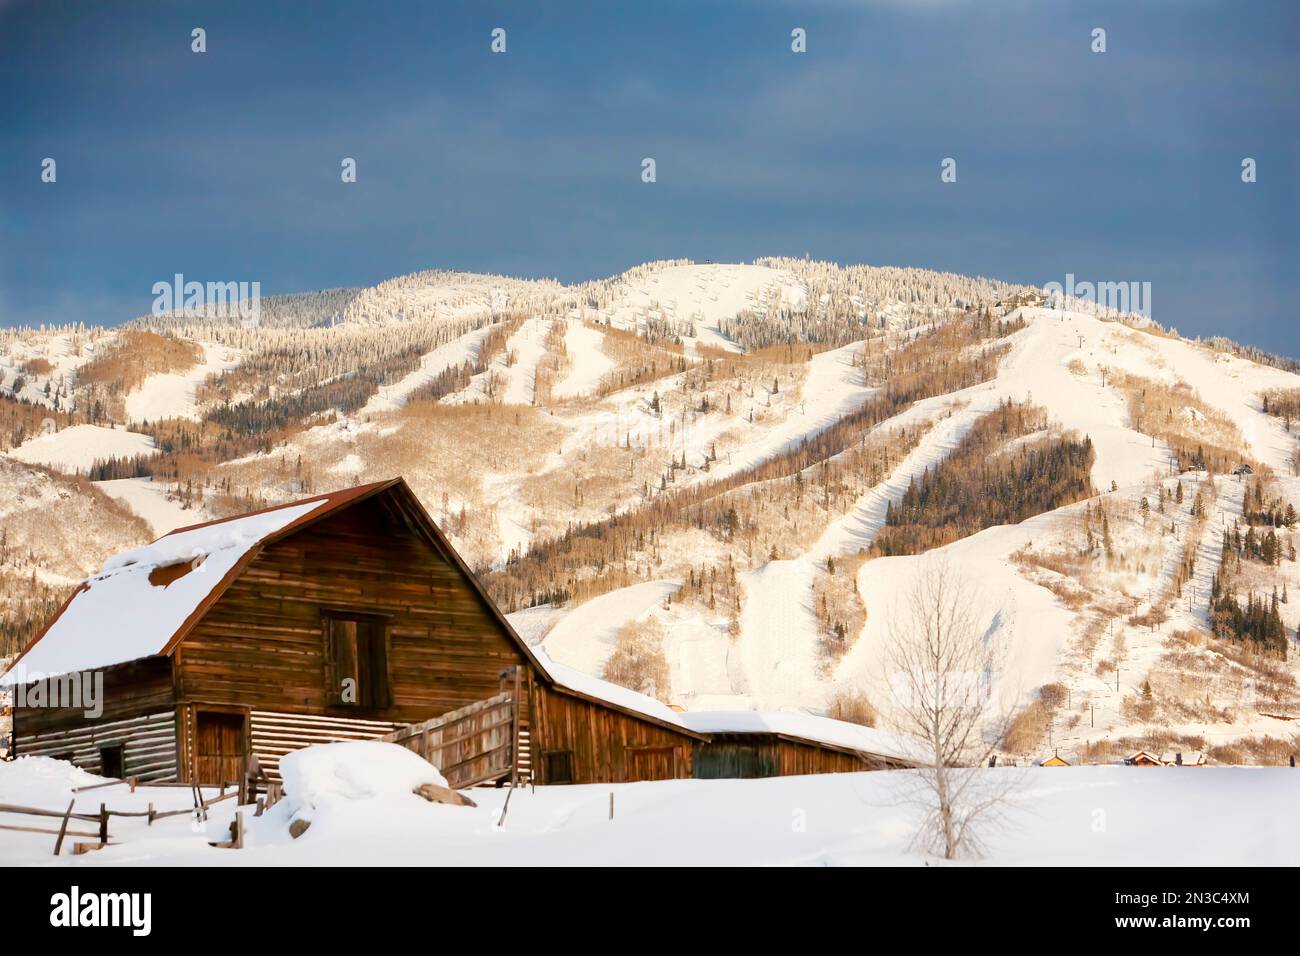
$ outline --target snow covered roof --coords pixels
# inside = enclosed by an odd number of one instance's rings
[[[124,551],[108,559],[99,573],[84,581],[54,618],[0,678],[0,686],[21,683],[42,677],[104,667],[163,653],[199,616],[206,600],[224,588],[267,541],[392,484],[395,479],[173,531],[145,547]]]
[[[687,715],[675,711],[655,698],[593,676],[553,660],[541,646],[532,646],[531,650],[540,668],[557,686],[638,714],[672,725],[688,732],[700,733],[689,726],[683,719]]]
[[[1145,761],[1159,765],[1163,762],[1159,756],[1144,750],[1140,750],[1125,758],[1125,763],[1132,764],[1138,762]]]
[[[689,728],[704,734],[742,733],[747,734],[773,734],[850,750],[860,753],[914,762],[926,759],[919,742],[902,736],[853,723],[800,712],[728,711],[698,711],[676,715]]]

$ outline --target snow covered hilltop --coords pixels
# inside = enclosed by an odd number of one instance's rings
[[[421,272],[368,288],[265,299],[256,329],[228,317],[185,314],[145,318],[116,329],[0,330],[0,613],[12,655],[107,556],[182,526],[401,475],[525,640],[575,672],[614,681],[681,711],[794,711],[885,725],[891,715],[880,651],[925,554],[942,555],[979,590],[981,625],[1007,640],[1009,665],[998,683],[1020,700],[1001,753],[1020,762],[1058,752],[1076,762],[1103,762],[1136,750],[1204,752],[1219,763],[1284,763],[1295,750],[1297,629],[1300,379],[1294,357],[1267,356],[1222,340],[1192,342],[1151,322],[1020,286],[929,271],[768,259],[745,265],[652,262],[606,280],[575,285],[448,272]]]

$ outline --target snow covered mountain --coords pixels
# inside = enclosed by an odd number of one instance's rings
[[[1294,509],[1300,506],[1300,379],[1295,363],[1217,341],[1193,342],[1153,324],[1078,304],[1048,309],[1024,286],[925,271],[772,259],[749,264],[648,263],[606,280],[578,285],[423,271],[373,287],[264,299],[259,326],[196,312],[141,319],[116,329],[0,330],[0,582],[8,649],[30,635],[56,594],[115,551],[183,524],[402,473],[525,635],[562,663],[616,679],[684,708],[798,708],[864,720],[887,717],[890,690],[879,651],[926,556],[941,555],[979,590],[981,621],[1012,649],[999,687],[1021,701],[1005,750],[1013,754],[1168,747],[1216,752],[1224,759],[1274,760],[1295,736],[1300,577]],[[15,583],[36,576],[51,596],[34,602]]]

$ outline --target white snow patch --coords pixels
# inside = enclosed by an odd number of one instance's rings
[[[68,427],[56,432],[36,436],[8,452],[9,456],[26,463],[42,465],[69,473],[86,473],[96,461],[115,457],[124,458],[157,453],[153,439],[146,435],[126,430],[96,425],[81,424]]]
[[[200,343],[203,350],[203,359],[185,372],[156,374],[147,377],[138,388],[126,396],[125,408],[128,419],[137,422],[176,418],[198,420],[200,416],[196,400],[197,387],[211,375],[233,368],[239,364],[239,353],[226,347]]]
[[[552,388],[552,398],[559,400],[588,394],[593,392],[603,377],[616,368],[616,363],[602,350],[603,334],[579,321],[568,320],[565,338],[565,349],[570,364],[566,376]]]
[[[391,385],[381,386],[357,414],[363,416],[385,411],[393,411],[404,407],[412,393],[431,382],[439,375],[448,369],[477,359],[482,343],[495,326],[489,325],[471,332],[434,349],[422,357],[418,368]]]
[[[100,481],[94,484],[107,494],[123,503],[150,526],[155,536],[165,535],[178,528],[208,521],[209,516],[202,509],[186,508],[181,502],[170,496],[166,486],[146,477]]]
[[[234,851],[208,846],[213,834],[225,832],[236,811],[231,800],[213,806],[206,832],[194,832],[187,814],[161,819],[113,818],[113,845],[86,856],[50,856],[52,836],[0,830],[0,864],[75,867],[214,865],[268,866],[411,865],[469,866],[546,865],[798,865],[803,866],[920,865],[935,862],[912,844],[917,825],[914,771],[891,771],[743,780],[692,780],[507,789],[475,789],[476,808],[439,806],[407,794],[327,801],[333,813],[320,813],[302,839],[289,839],[289,799],[258,818],[245,809],[245,850]],[[1012,791],[1003,824],[985,833],[986,853],[955,865],[1283,866],[1292,864],[1300,833],[1300,819],[1293,811],[1300,794],[1300,780],[1290,768],[1179,768],[1156,771],[1113,766],[971,770]],[[183,809],[192,797],[184,788],[114,788],[73,795],[71,786],[102,781],[46,757],[0,763],[0,790],[5,802],[62,811],[75,796],[78,812],[95,812],[102,801],[114,810]],[[1102,799],[1109,823],[1103,833],[1087,825]],[[790,808],[800,807],[815,826],[791,828]],[[31,817],[2,815],[4,823],[30,827]],[[1215,820],[1188,838],[1188,821]],[[508,795],[510,800],[507,826],[495,825]],[[1223,807],[1251,806],[1250,814],[1224,814]],[[609,821],[610,794],[615,797],[616,818]]]
[[[397,744],[379,741],[352,741],[309,746],[286,754],[279,765],[291,817],[311,820],[317,809],[327,809],[336,803],[366,800],[423,799],[412,792],[426,782],[446,788],[447,781],[437,768],[412,751]]]
[[[679,588],[680,581],[662,580],[637,584],[600,595],[568,611],[550,630],[544,640],[544,647],[553,660],[589,674],[598,674],[614,648],[617,632],[626,624],[643,616]]]

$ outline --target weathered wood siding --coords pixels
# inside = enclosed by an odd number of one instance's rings
[[[538,785],[556,782],[548,779],[548,754],[568,753],[573,783],[610,783],[683,778],[690,777],[694,738],[652,722],[577,698],[539,683],[534,688],[533,713],[530,724],[533,774]]]
[[[87,718],[83,707],[20,706],[22,701],[28,699],[32,688],[31,684],[16,690],[13,723],[15,735],[21,737],[61,730],[79,729],[88,724],[113,722],[160,712],[174,706],[172,660],[166,657],[149,657],[82,673],[82,681],[96,673],[103,673],[103,691],[102,712],[97,718]]]
[[[176,756],[175,717],[173,710],[114,721],[83,720],[76,727],[17,736],[16,755],[62,758],[70,754],[75,765],[92,773],[101,773],[101,748],[122,744],[123,777],[135,776],[142,780],[169,780],[177,777]]]
[[[263,550],[212,607],[176,650],[179,697],[184,701],[238,705],[257,710],[412,724],[488,697],[499,691],[499,672],[522,661],[520,653],[455,567],[398,519],[382,495],[343,510]],[[382,614],[388,626],[392,706],[366,709],[341,704],[327,688],[323,613],[330,610]]]
[[[701,779],[748,778],[901,768],[901,763],[870,756],[862,756],[834,748],[772,735],[732,734],[714,734],[710,740],[696,743],[694,753],[694,776]]]
[[[459,789],[484,783],[501,781],[511,778],[518,749],[514,694],[511,690],[426,721],[400,728],[382,738],[411,750],[438,768],[452,788]]]
[[[327,717],[253,710],[250,715],[252,751],[262,769],[271,780],[280,781],[279,762],[285,754],[309,745],[317,744],[378,739],[394,730],[393,722]]]

